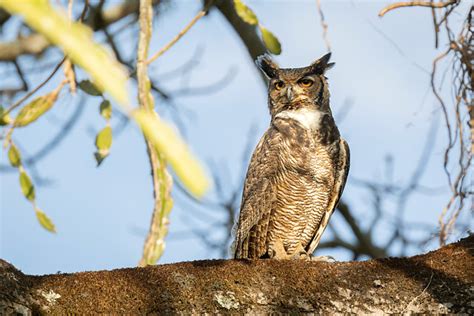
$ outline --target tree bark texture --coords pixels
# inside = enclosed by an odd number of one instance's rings
[[[7,262],[0,260],[0,315],[19,313],[24,315],[49,313],[63,315],[68,313],[81,314],[105,313],[110,314],[242,314],[295,313],[299,314],[386,313],[457,313],[474,314],[474,235],[462,240],[429,253],[408,258],[393,258],[377,259],[361,262],[341,262],[333,263],[298,261],[254,260],[208,260],[104,271],[37,276],[25,275]]]

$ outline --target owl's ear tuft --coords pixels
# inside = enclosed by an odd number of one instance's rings
[[[278,75],[279,66],[274,62],[268,54],[264,54],[264,55],[259,56],[256,61],[256,64],[269,79],[273,79],[277,77]]]
[[[322,75],[328,70],[332,68],[335,64],[334,62],[330,63],[329,62],[332,53],[328,53],[315,61],[309,66],[310,70],[310,73],[315,74]]]

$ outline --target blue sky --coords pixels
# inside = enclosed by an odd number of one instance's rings
[[[130,123],[114,141],[111,153],[100,168],[96,168],[93,156],[95,134],[104,124],[98,113],[99,99],[73,96],[63,92],[54,109],[32,126],[15,132],[14,137],[26,153],[34,153],[46,143],[78,106],[84,107],[82,118],[62,144],[36,166],[40,175],[50,180],[49,184],[37,188],[38,205],[55,221],[58,233],[52,236],[40,227],[30,205],[21,194],[16,173],[0,173],[0,257],[12,263],[26,273],[39,274],[107,269],[134,266],[139,260],[152,209],[152,192],[145,146],[138,130]],[[364,226],[371,197],[352,182],[351,178],[377,180],[383,177],[383,162],[387,154],[394,154],[394,182],[402,184],[408,180],[415,167],[433,122],[440,122],[440,110],[429,90],[429,75],[421,69],[430,70],[432,60],[439,52],[434,49],[434,39],[430,11],[416,8],[391,12],[381,19],[376,15],[385,3],[350,1],[322,1],[336,66],[328,74],[333,112],[337,115],[349,99],[353,105],[339,125],[341,133],[351,147],[351,174],[343,197],[358,211],[358,219]],[[225,163],[231,174],[225,185],[232,189],[242,181],[242,154],[247,141],[255,144],[268,126],[269,118],[266,103],[266,93],[258,72],[237,36],[217,11],[204,18],[169,51],[153,64],[151,71],[157,78],[178,67],[191,58],[196,50],[201,50],[200,59],[193,72],[184,79],[164,79],[158,83],[169,91],[179,89],[185,79],[191,87],[202,87],[225,78],[230,71],[234,76],[216,93],[199,96],[181,96],[175,100],[180,113],[189,112],[181,117],[186,128],[185,136],[194,151],[203,162],[214,160],[223,164],[207,165],[209,172]],[[315,1],[248,1],[264,25],[277,35],[282,43],[283,53],[275,58],[283,67],[305,66],[326,52]],[[435,226],[449,194],[442,163],[446,139],[443,127],[440,123],[422,183],[438,190],[436,195],[417,195],[408,201],[406,218]],[[162,263],[193,260],[215,257],[197,238],[178,238],[190,230],[190,223],[203,227],[208,219],[189,215],[196,209],[175,192],[176,202],[171,218],[170,233]],[[169,7],[156,21],[151,51],[155,52],[177,34],[200,8],[194,1],[182,1]],[[121,46],[134,50],[137,32],[128,32],[121,37]],[[172,120],[166,105],[158,102],[157,106],[162,116]],[[49,92],[61,78],[58,74],[41,92]],[[350,259],[342,251],[326,251],[340,260]],[[2,86],[12,84],[14,79],[10,77],[2,79]],[[386,238],[383,224],[377,237]],[[30,82],[44,78],[45,73],[39,73]],[[8,162],[3,151],[0,161],[3,166]],[[251,126],[256,126],[256,132],[248,139]],[[12,68],[0,64],[0,73]],[[435,247],[437,243],[431,243],[425,250]],[[135,96],[134,87],[130,84],[130,90]],[[341,222],[336,213],[333,220]],[[25,58],[32,65],[36,61]],[[216,196],[210,191],[208,198]]]

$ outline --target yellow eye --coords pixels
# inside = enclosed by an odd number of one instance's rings
[[[301,79],[299,82],[300,85],[304,87],[309,87],[313,85],[313,80],[305,78],[306,79]]]
[[[281,90],[284,86],[285,84],[281,81],[277,81],[274,85],[276,90]]]

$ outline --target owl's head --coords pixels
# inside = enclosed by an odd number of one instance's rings
[[[326,71],[332,67],[335,63],[329,63],[331,53],[328,53],[308,66],[301,68],[281,68],[267,55],[259,56],[256,62],[259,67],[269,80],[269,87],[268,92],[270,113],[273,116],[284,110],[296,109],[306,107],[317,109],[326,112],[330,112],[329,105],[329,93],[327,81],[324,75]]]

